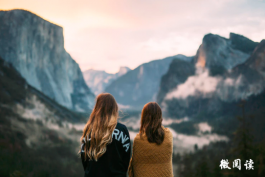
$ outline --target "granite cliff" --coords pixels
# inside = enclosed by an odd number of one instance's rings
[[[80,132],[75,130],[72,125],[75,123],[86,122],[88,114],[74,112],[62,106],[31,86],[12,65],[0,57],[0,135],[1,148],[0,155],[0,165],[5,168],[0,169],[1,176],[41,176],[49,174],[59,176],[82,176],[82,168],[79,160],[76,156],[76,149],[79,145]],[[71,168],[75,169],[68,172]]]
[[[232,68],[237,65],[243,63],[247,60],[250,55],[251,52],[253,51],[257,44],[243,36],[237,34],[231,33],[229,39],[227,39],[218,35],[210,34],[205,35],[203,39],[202,43],[198,50],[194,60],[197,66],[206,67],[211,69],[215,68],[219,68],[219,69],[223,68],[227,70]]]
[[[93,105],[94,99],[94,95],[90,90],[86,84],[79,66],[64,49],[64,45],[63,28],[51,23],[32,13],[24,10],[12,10],[10,11],[0,11],[0,56],[13,65],[26,80],[29,84],[45,94],[62,105],[73,110],[80,111],[88,111]]]
[[[247,99],[251,96],[261,94],[264,89],[265,81],[264,73],[265,53],[264,54],[265,44],[264,40],[259,43],[254,42],[241,35],[231,33],[229,40],[218,35],[208,34],[204,36],[202,43],[191,63],[185,63],[175,60],[172,62],[167,72],[162,78],[160,85],[160,90],[157,99],[163,108],[166,116],[180,118],[187,117],[191,118],[200,117],[212,117],[223,114],[223,110],[229,105],[242,99]]]

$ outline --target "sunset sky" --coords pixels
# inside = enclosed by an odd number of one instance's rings
[[[104,70],[111,73],[117,72],[120,66],[127,66],[133,69],[143,63],[156,59],[160,59],[171,55],[182,54],[190,56],[195,55],[196,51],[201,43],[203,36],[208,33],[213,33],[228,37],[230,32],[238,33],[258,42],[265,38],[265,0],[43,0],[0,0],[0,10],[21,9],[25,9],[37,14],[43,18],[64,28],[65,48],[78,63],[83,71],[91,68],[100,70]]]

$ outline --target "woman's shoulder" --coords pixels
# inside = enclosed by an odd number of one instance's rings
[[[134,139],[134,141],[140,140],[141,138],[140,133],[137,133]]]
[[[143,142],[147,141],[147,138],[145,134],[140,135],[140,133],[137,133],[135,137],[134,138],[134,143]]]
[[[173,136],[171,130],[170,129],[163,126],[162,127],[164,131],[166,136],[172,137]],[[135,141],[140,140],[142,140],[146,138],[146,135],[144,134],[143,133],[140,137],[140,133],[137,133],[134,139],[134,141],[137,140]]]
[[[162,127],[164,131],[166,136],[173,137],[172,133],[170,129],[163,126]]]
[[[127,127],[123,124],[119,122],[118,121],[116,126],[115,129],[124,130],[124,131],[128,132],[128,131]]]
[[[125,125],[119,122],[117,122],[116,129],[117,127],[122,128],[127,128]]]
[[[171,132],[170,129],[163,126],[162,125],[162,129],[166,132]]]

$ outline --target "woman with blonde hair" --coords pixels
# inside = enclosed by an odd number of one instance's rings
[[[81,138],[81,158],[85,173],[85,177],[126,177],[128,167],[129,163],[131,150],[129,133],[125,125],[117,122],[118,118],[118,106],[114,98],[110,93],[104,93],[97,96],[96,103],[94,108],[87,123],[84,128],[82,137]]]
[[[157,103],[153,102],[148,102],[144,107],[141,114],[141,124],[139,133],[135,137],[133,145],[133,154],[130,162],[129,171],[129,177],[173,177],[172,163],[173,143],[173,139],[172,134],[169,129],[162,126],[162,113],[161,109]]]

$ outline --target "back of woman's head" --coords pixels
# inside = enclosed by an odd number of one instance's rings
[[[112,133],[114,130],[116,126],[118,117],[118,106],[116,102],[114,97],[111,94],[107,93],[103,93],[99,95],[98,95],[96,99],[96,103],[94,108],[86,125],[83,131],[83,134],[81,138],[81,144],[84,138],[86,143],[90,138],[89,145],[89,147],[87,142],[85,145],[84,151],[86,156],[85,157],[89,156],[89,159],[93,159],[97,161],[106,151],[106,148],[107,144],[111,143],[112,139]]]
[[[141,120],[140,135],[141,137],[144,133],[146,135],[149,142],[151,143],[155,143],[159,145],[163,142],[164,138],[164,131],[162,127],[162,113],[161,109],[157,103],[153,102],[148,102],[144,107],[141,114]]]

